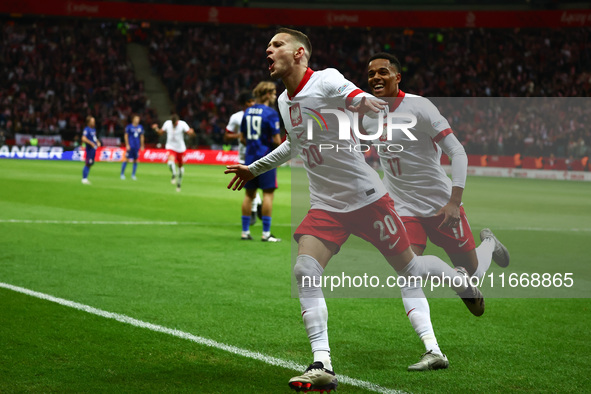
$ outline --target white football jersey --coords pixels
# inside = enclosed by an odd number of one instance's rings
[[[339,122],[336,114],[322,112],[322,110],[338,110],[346,117],[344,110],[353,100],[370,95],[357,88],[354,84],[347,80],[334,68],[315,72],[309,68],[292,98],[284,91],[278,99],[278,106],[291,142],[292,157],[298,155],[303,159],[309,182],[311,208],[335,212],[349,212],[371,204],[384,196],[387,192],[376,171],[367,164],[360,149],[356,149],[361,142],[353,138],[349,130],[347,139],[339,139]]]
[[[226,130],[227,130],[233,133],[239,133],[241,130],[241,125],[242,119],[244,115],[244,111],[240,111],[233,114],[230,118],[227,127],[226,125]],[[246,146],[239,140],[238,141],[239,163],[244,164]]]
[[[188,132],[190,128],[186,122],[182,120],[179,120],[175,128],[171,120],[166,120],[162,127],[162,128],[167,134],[167,140],[165,148],[176,152],[181,153],[186,151],[186,147],[184,139],[184,133]]]
[[[426,98],[400,91],[395,103],[390,107],[390,111],[400,115],[406,113],[416,116],[417,122],[416,126],[407,129],[418,139],[413,142],[402,130],[393,130],[391,141],[386,138],[386,124],[381,139],[372,141],[378,152],[381,165],[384,171],[383,181],[395,203],[395,208],[400,216],[408,216],[429,217],[433,216],[445,205],[449,202],[452,189],[452,181],[446,174],[440,163],[442,149],[436,144],[452,131],[448,122],[440,113],[433,103]],[[363,121],[363,128],[370,134],[375,133],[377,121],[364,116]],[[395,118],[396,124],[405,122]],[[403,150],[399,151],[401,146]]]

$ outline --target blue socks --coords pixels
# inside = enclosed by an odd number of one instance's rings
[[[249,214],[248,216],[241,216],[242,218],[242,231],[244,232],[248,232],[249,230],[250,222],[251,218]]]
[[[133,164],[132,172],[132,176],[135,176],[138,164],[139,163],[135,162]]]
[[[90,167],[86,166],[85,166],[83,170],[82,176],[83,174],[83,179],[86,179],[88,176],[90,169]]]
[[[121,174],[122,175],[124,175],[125,170],[127,165],[127,161],[125,161],[122,163]]]
[[[268,216],[262,216],[263,230],[263,232],[270,232],[272,218]]]

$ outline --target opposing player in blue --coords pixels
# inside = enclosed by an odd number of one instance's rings
[[[85,160],[85,164],[82,175],[82,184],[90,184],[88,177],[91,166],[94,164],[96,152],[97,148],[101,146],[100,142],[97,137],[96,133],[95,124],[95,118],[91,116],[87,116],[86,121],[87,125],[83,131],[82,137],[82,141],[85,145],[86,155]]]
[[[272,107],[276,102],[276,85],[272,82],[260,82],[253,91],[256,103],[245,110],[241,125],[241,131],[246,141],[245,164],[248,165],[268,154],[281,143],[279,114]],[[262,215],[263,230],[261,239],[265,242],[278,242],[282,240],[275,237],[270,232],[271,224],[272,206],[274,195],[274,191],[277,187],[276,168],[248,181],[245,185],[245,196],[242,206],[242,240],[253,240],[250,233],[251,211],[252,203],[258,188],[263,190]]]
[[[136,176],[138,157],[139,159],[139,151],[144,149],[144,128],[139,123],[141,118],[137,115],[132,116],[132,123],[126,127],[124,136],[126,148],[126,160],[123,161],[121,169],[121,179],[125,180],[125,170],[128,162],[133,163],[132,176],[132,180],[137,180]]]

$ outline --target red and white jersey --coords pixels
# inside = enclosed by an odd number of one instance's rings
[[[377,150],[384,173],[383,181],[395,203],[395,207],[400,216],[432,217],[445,205],[449,202],[452,189],[452,181],[446,174],[440,163],[442,149],[436,144],[452,132],[449,123],[429,100],[423,97],[399,91],[398,96],[390,107],[390,111],[399,114],[405,113],[414,115],[417,120],[416,125],[407,129],[418,139],[413,142],[404,132],[395,129],[392,133],[392,139],[388,140],[386,136],[386,125],[384,125],[384,132],[379,140],[372,141]],[[370,134],[375,133],[377,120],[363,117],[363,128]],[[396,123],[404,123],[396,119]],[[403,150],[399,151],[401,145]]]
[[[167,141],[165,147],[166,149],[181,153],[186,151],[186,147],[184,139],[184,133],[188,132],[190,128],[185,121],[179,120],[175,128],[171,120],[166,120],[162,127],[162,128],[167,134]]]
[[[360,142],[353,137],[349,128],[347,139],[339,139],[339,122],[336,114],[322,113],[322,109],[342,111],[342,117],[347,117],[344,110],[348,105],[364,96],[371,96],[358,88],[335,69],[328,69],[315,72],[309,69],[291,98],[285,90],[278,99],[278,106],[290,139],[292,157],[298,155],[303,159],[309,180],[310,198],[311,208],[335,212],[348,212],[356,210],[372,203],[384,196],[387,192],[377,173],[366,163],[359,147]],[[309,137],[309,126],[313,134]]]
[[[226,131],[233,133],[239,133],[241,130],[241,123],[244,115],[244,111],[240,111],[233,114],[230,118],[227,126],[226,127]],[[246,146],[239,140],[238,141],[239,163],[243,164],[244,162]]]

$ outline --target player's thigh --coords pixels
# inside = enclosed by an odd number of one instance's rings
[[[126,156],[127,158],[130,163],[133,162],[137,161],[138,157],[138,153],[139,153],[137,149],[129,149],[128,151],[127,149]]]
[[[354,234],[374,245],[386,258],[401,254],[409,249],[410,243],[404,226],[400,218],[394,208],[394,203],[388,194],[382,197],[382,198],[367,206],[347,214],[346,227]]]
[[[184,160],[185,152],[175,152],[175,154],[176,162],[178,166],[182,166],[184,162]]]
[[[402,216],[401,219],[406,230],[408,238],[412,248],[414,252],[421,255],[426,247],[427,241],[427,234],[423,225],[423,218],[418,217]],[[421,253],[417,253],[418,250]]]
[[[252,200],[256,197],[256,193],[257,189],[255,188],[245,188],[245,196],[251,200]]]
[[[322,259],[325,265],[331,256],[339,252],[341,246],[348,238],[350,233],[345,227],[337,214],[317,209],[311,209],[294,233],[294,239],[298,244],[298,254],[305,254],[314,253],[319,256],[313,255],[313,257]],[[327,248],[330,252],[329,256],[315,249],[319,241]]]
[[[442,215],[426,219],[424,226],[430,241],[437,246],[443,248],[448,255],[463,254],[475,249],[475,241],[466,215],[462,206],[460,209],[460,219],[457,226],[453,227],[446,227],[441,229],[437,228],[443,219]]]
[[[96,150],[94,149],[88,149],[86,150],[85,161],[85,165],[89,167],[91,167],[95,162]]]
[[[339,246],[335,243],[318,238],[312,235],[303,235],[299,238],[298,245],[298,255],[307,255],[312,257],[317,260],[320,265],[324,268],[326,267],[330,259],[338,250]]]

